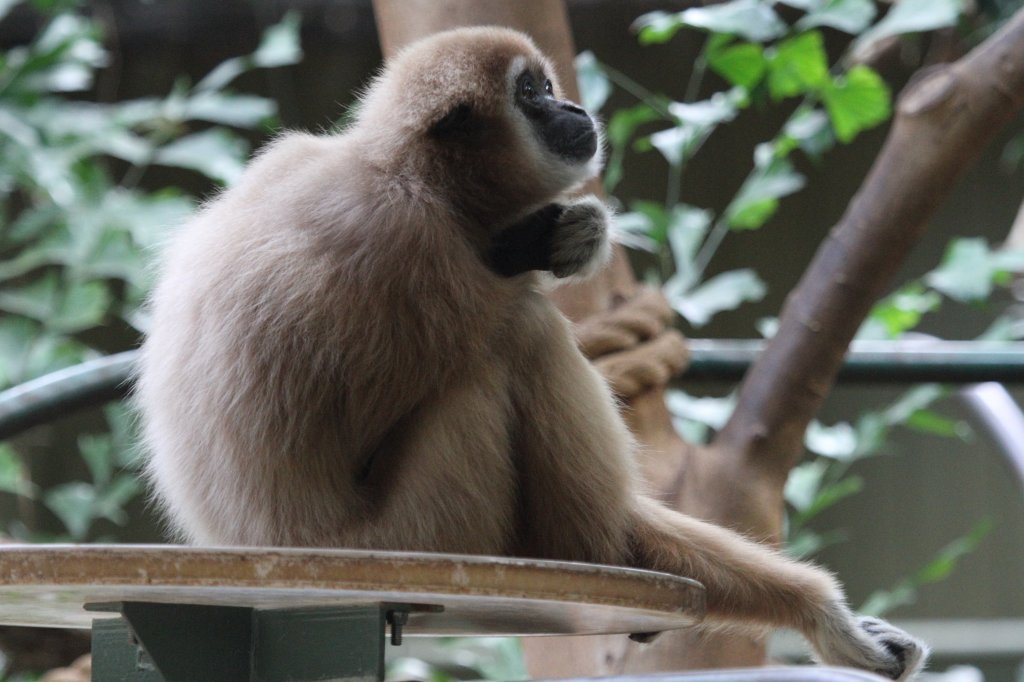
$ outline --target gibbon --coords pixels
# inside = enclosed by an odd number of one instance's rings
[[[561,198],[600,170],[600,129],[584,109],[563,99],[551,65],[526,36],[503,28],[473,28],[444,32],[409,47],[389,62],[361,99],[354,122],[339,134],[284,134],[258,155],[237,184],[207,204],[169,243],[151,305],[152,327],[144,343],[136,399],[143,420],[148,475],[172,525],[189,542],[204,544],[365,548],[516,556],[602,563],[659,570],[697,579],[706,586],[709,623],[795,628],[808,638],[824,662],[867,669],[897,680],[913,675],[925,658],[925,646],[883,621],[854,615],[832,576],[716,526],[670,511],[641,492],[630,435],[603,380],[579,352],[569,323],[541,292],[541,277],[579,277],[599,267],[609,255],[609,214],[597,198]]]

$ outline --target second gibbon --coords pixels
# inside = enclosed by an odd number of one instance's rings
[[[586,111],[562,98],[552,68],[527,37],[509,30],[483,28],[449,31],[415,44],[390,61],[362,99],[355,121],[342,133],[320,136],[287,133],[257,157],[237,184],[212,201],[175,236],[164,256],[137,388],[152,483],[174,527],[192,543],[365,548],[501,555],[583,561],[647,568],[695,578],[706,586],[709,622],[796,628],[808,638],[823,661],[875,671],[902,680],[920,667],[926,647],[896,627],[851,613],[835,580],[823,570],[791,560],[725,529],[670,511],[640,492],[631,438],[605,383],[578,350],[570,325],[539,289],[540,270],[562,277],[585,275],[608,256],[608,213],[594,197],[570,201],[559,198],[600,169],[599,130]]]

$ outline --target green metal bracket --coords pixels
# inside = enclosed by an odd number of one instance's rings
[[[375,604],[334,607],[261,610],[245,607],[125,602],[89,606],[90,610],[119,611],[121,618],[95,619],[93,626],[93,681],[106,682],[308,682],[323,680],[368,681],[383,679],[386,627],[391,624],[391,640],[401,642],[401,628],[411,610],[437,610],[441,607],[400,604]]]

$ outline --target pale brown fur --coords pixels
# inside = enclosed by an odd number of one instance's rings
[[[671,512],[640,493],[632,457],[633,443],[605,383],[578,351],[569,323],[540,292],[537,273],[496,276],[480,256],[497,230],[547,204],[594,172],[597,162],[568,164],[551,155],[510,104],[511,68],[552,69],[525,36],[500,29],[465,29],[418,43],[393,60],[363,98],[355,124],[338,135],[285,134],[255,159],[238,185],[212,201],[176,236],[165,255],[140,373],[137,401],[144,419],[150,479],[176,530],[200,544],[321,546],[514,555],[638,566],[690,576],[706,584],[710,622],[796,627],[814,643],[824,660],[879,670],[893,677],[914,672],[924,648],[888,624],[862,623],[848,610],[833,578],[718,527]],[[581,227],[599,231],[600,245],[574,244],[566,271],[581,272],[602,259],[606,216],[590,199],[570,206],[583,227],[560,223],[568,241]],[[480,143],[472,148],[437,143],[428,130],[459,102],[468,105],[484,126]]]

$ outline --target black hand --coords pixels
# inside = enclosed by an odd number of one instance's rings
[[[488,265],[495,273],[505,277],[509,277],[533,270],[549,270],[553,236],[556,224],[565,210],[565,206],[558,204],[550,204],[501,231],[495,238],[486,256]]]

